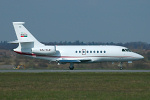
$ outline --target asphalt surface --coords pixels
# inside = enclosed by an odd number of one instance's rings
[[[25,73],[23,72],[28,73],[35,73],[48,72],[150,72],[150,70],[19,70],[13,69],[15,70],[0,70],[1,73],[10,72],[18,72]]]

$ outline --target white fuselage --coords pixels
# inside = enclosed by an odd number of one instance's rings
[[[51,61],[68,60],[90,60],[87,62],[97,62],[110,61],[114,62],[116,61],[120,62],[129,61],[138,60],[143,58],[144,57],[136,53],[129,51],[122,51],[124,50],[122,49],[126,50],[125,49],[127,50],[127,48],[120,46],[104,46],[106,45],[102,46],[103,45],[95,46],[80,45],[78,46],[72,46],[68,45],[70,46],[56,46],[56,53],[52,55],[45,55],[29,53],[19,53],[22,54],[34,57],[35,58],[43,59]],[[42,50],[42,47],[41,48]]]

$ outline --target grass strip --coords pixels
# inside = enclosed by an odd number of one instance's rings
[[[101,100],[99,99],[106,100],[125,100],[129,99],[136,100],[149,100],[150,94],[150,73],[97,73],[93,73],[89,72],[85,73],[71,73],[67,72],[59,73],[55,72],[57,73],[0,73],[0,100],[31,100],[84,100]]]

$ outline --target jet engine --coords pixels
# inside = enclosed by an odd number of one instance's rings
[[[47,55],[52,55],[56,53],[56,47],[54,46],[43,46],[45,47],[32,48],[32,53],[36,54]]]

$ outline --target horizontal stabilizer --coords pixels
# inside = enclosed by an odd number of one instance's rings
[[[9,43],[15,44],[20,43],[26,43],[35,42],[33,41],[26,41],[20,40],[17,40],[8,42]]]
[[[13,25],[20,25],[25,24],[25,22],[13,22]]]

